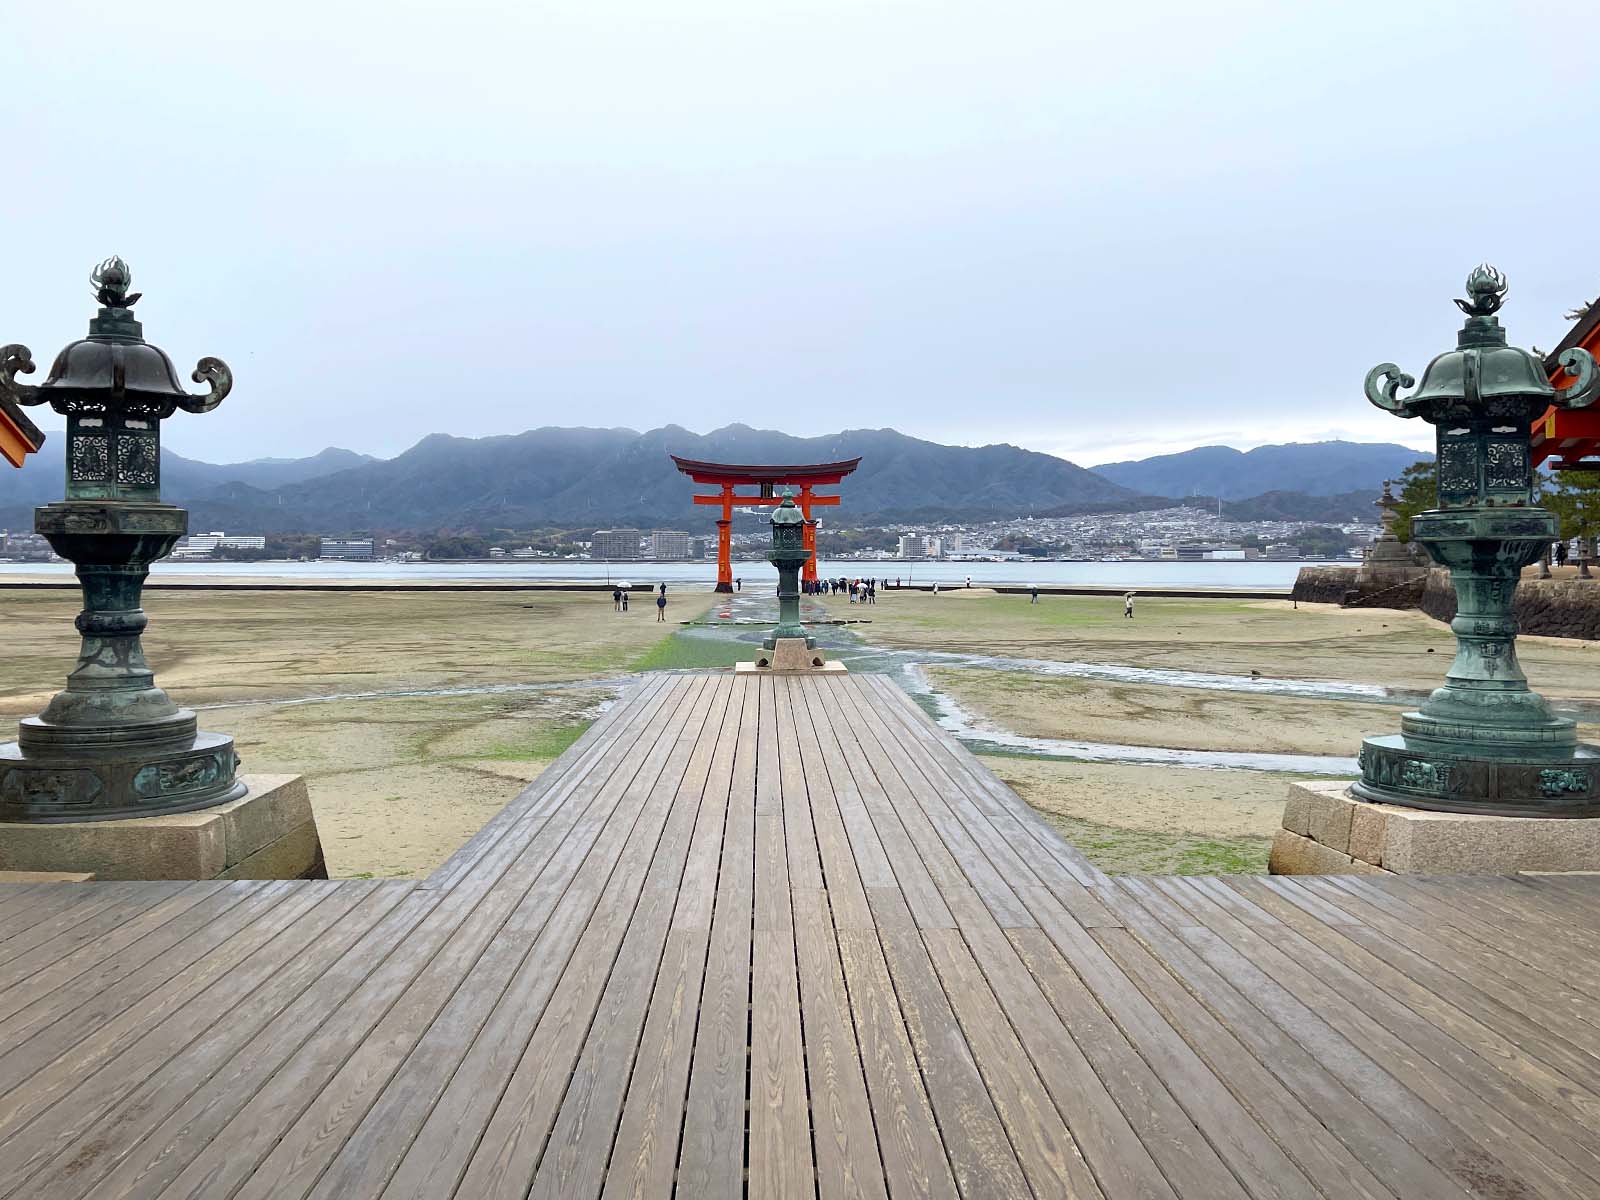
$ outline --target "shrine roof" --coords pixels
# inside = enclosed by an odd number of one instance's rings
[[[0,454],[14,466],[21,467],[27,454],[35,452],[42,446],[45,436],[14,402],[4,395],[0,395]]]
[[[861,460],[857,458],[830,463],[810,464],[728,464],[686,459],[676,455],[671,456],[679,471],[694,478],[696,482],[759,482],[766,483],[837,482],[855,470]]]

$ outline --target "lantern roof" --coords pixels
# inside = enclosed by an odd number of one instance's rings
[[[1572,409],[1590,404],[1600,392],[1600,378],[1591,355],[1581,349],[1563,352],[1559,365],[1575,379],[1560,390],[1551,384],[1544,362],[1529,351],[1510,345],[1497,316],[1509,287],[1503,273],[1486,263],[1474,268],[1466,282],[1467,298],[1454,301],[1468,317],[1457,335],[1457,348],[1438,355],[1429,363],[1414,394],[1403,398],[1397,393],[1415,382],[1392,363],[1379,364],[1367,375],[1366,392],[1371,403],[1404,417],[1419,416],[1433,424],[1486,421],[1497,424],[1507,421],[1524,422],[1550,404]]]

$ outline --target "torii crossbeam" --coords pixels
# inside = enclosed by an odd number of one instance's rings
[[[774,506],[782,501],[775,493],[779,485],[798,486],[796,501],[805,519],[804,544],[811,554],[802,569],[802,578],[811,582],[817,579],[814,507],[839,505],[838,495],[816,495],[812,488],[838,484],[858,467],[860,458],[831,463],[804,465],[744,465],[703,462],[671,455],[677,469],[698,484],[716,486],[720,491],[715,495],[694,495],[694,504],[721,506],[722,516],[718,520],[718,574],[716,592],[732,592],[731,537],[732,510],[736,506]],[[755,485],[756,495],[735,493],[736,487]]]

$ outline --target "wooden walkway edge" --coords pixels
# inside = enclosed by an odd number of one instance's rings
[[[748,677],[661,674],[641,683],[427,881],[0,884],[0,1198],[692,1197],[1440,1198],[1600,1197],[1600,880],[1586,877],[1398,879],[1106,877],[882,676]]]

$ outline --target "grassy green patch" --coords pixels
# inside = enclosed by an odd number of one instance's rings
[[[585,721],[575,723],[537,726],[527,738],[508,743],[502,743],[471,754],[472,759],[503,761],[522,761],[554,759],[569,749],[593,723]]]
[[[1213,838],[1183,833],[1168,834],[1125,829],[1041,811],[1047,821],[1094,864],[1109,873],[1180,875],[1257,874],[1266,873],[1270,841],[1264,838]]]
[[[630,670],[643,671],[728,667],[738,662],[753,660],[756,648],[753,644],[732,640],[722,640],[675,633],[657,644],[630,665]]]

